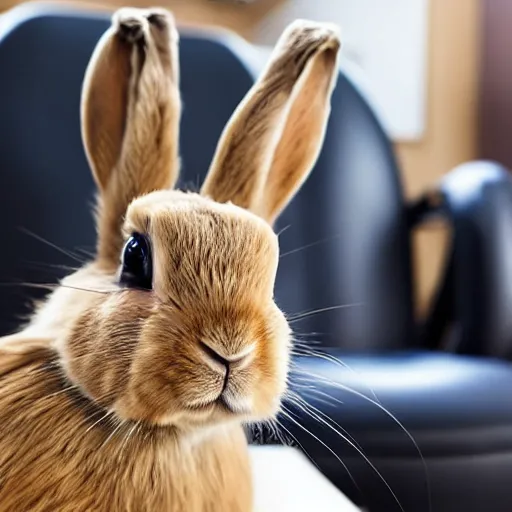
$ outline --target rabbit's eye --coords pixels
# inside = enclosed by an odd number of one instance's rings
[[[128,240],[125,245],[122,258],[122,267],[120,280],[122,284],[129,287],[140,288],[150,290],[152,289],[152,262],[151,247],[149,241],[146,236],[135,232]]]

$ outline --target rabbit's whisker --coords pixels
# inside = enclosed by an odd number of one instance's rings
[[[418,444],[412,435],[400,421],[396,416],[392,414],[389,410],[380,403],[365,395],[365,394],[340,383],[333,381],[321,375],[314,373],[298,369],[295,370],[295,372],[304,376],[314,382],[321,382],[333,388],[340,389],[360,398],[365,401],[373,405],[379,409],[395,423],[405,434],[411,442],[419,456],[422,463],[425,476],[425,482],[428,495],[429,510],[432,510],[431,486],[429,473],[425,458]]]
[[[97,290],[70,285],[65,284],[47,283],[37,283],[21,282],[19,283],[0,283],[0,287],[26,287],[38,289],[42,289],[50,291],[55,290],[59,288],[64,288],[81,291],[92,293],[103,294],[110,294],[115,293],[119,291],[118,289],[106,290]]]
[[[314,399],[316,402],[321,403],[331,408],[336,407],[339,405],[344,405],[344,402],[326,393],[321,390],[314,388],[308,388],[310,389],[301,390],[301,395]]]
[[[79,258],[77,255],[70,251],[64,249],[42,237],[38,235],[23,227],[18,228],[26,234],[43,243],[81,264],[84,264],[86,261]]]
[[[21,282],[17,283],[13,282],[11,283],[0,283],[0,287],[26,287],[39,289],[43,289],[51,291],[56,289],[59,285],[52,283],[37,283]]]
[[[87,423],[100,414],[105,413],[104,409],[100,408],[98,408],[93,412],[85,417],[81,425],[87,424]],[[86,431],[86,433],[90,430],[90,426]],[[106,416],[103,416],[100,420],[104,418]],[[86,408],[82,408],[83,411]],[[95,425],[94,423],[93,426]]]
[[[125,436],[123,441],[120,446],[119,451],[119,457],[121,458],[122,456],[125,452],[126,447],[130,438],[135,431],[136,429],[140,428],[140,421],[136,421],[132,427],[127,433]]]
[[[302,384],[296,383],[298,382],[293,382],[293,386],[297,388],[304,389],[308,389],[313,390],[318,388],[312,383]],[[290,384],[289,380],[288,379],[288,384]]]
[[[31,375],[46,374],[48,374],[48,369],[52,367],[53,363],[48,363],[43,366],[38,366],[30,369],[28,373]]]
[[[278,238],[284,233],[291,227],[291,224],[288,224],[288,225],[284,227],[278,232],[277,231],[277,236]]]
[[[76,248],[76,253],[81,253],[88,257],[94,258],[97,255],[92,251],[88,250],[84,248]]]
[[[281,444],[288,445],[289,441],[284,437],[280,431],[275,419],[270,419],[265,421],[254,423],[249,424],[250,432],[252,435],[252,439],[253,443],[256,442],[261,445],[267,445],[267,438],[270,437],[270,440],[273,441],[277,440]],[[267,432],[269,436],[266,435]]]
[[[316,241],[295,249],[286,252],[281,254],[279,258],[283,258],[290,255],[295,254],[316,246],[335,240],[335,239],[340,237],[340,235],[335,235],[330,237],[329,237]]]
[[[301,449],[301,450],[316,468],[320,471],[320,469],[317,463],[300,442],[297,438],[283,423],[278,420],[276,420],[279,427],[280,428],[285,431],[286,434],[290,437],[292,442]]]
[[[296,405],[305,413],[313,419],[330,429],[334,432],[358,453],[373,471],[386,487],[399,507],[402,512],[406,512],[405,511],[398,497],[384,477],[363,451],[359,444],[343,429],[335,422],[323,413],[306,402],[302,399],[294,401],[292,402]],[[338,431],[331,423],[332,421],[342,432]]]
[[[270,434],[270,438],[271,440],[275,440],[277,439],[276,434],[277,434],[275,430],[274,425],[271,420],[268,420],[260,424],[262,430],[266,430]]]
[[[102,444],[100,448],[104,448],[117,432],[126,425],[127,421],[126,420],[122,420],[118,419],[118,424],[109,435]]]
[[[313,399],[316,403],[320,403],[326,406],[331,409],[338,407],[340,405],[344,405],[344,402],[314,387],[303,386],[295,384],[293,388],[297,389],[297,394],[300,394],[302,396]]]
[[[311,344],[316,344],[320,345],[321,341],[317,339],[310,339],[313,338],[317,338],[320,336],[326,336],[328,333],[320,333],[316,332],[310,333],[306,333],[294,332],[294,341],[300,344],[304,344],[308,346]]]
[[[39,262],[27,262],[27,264],[35,268],[48,268],[58,270],[63,270],[67,272],[74,272],[78,271],[81,267],[74,267],[66,265],[55,264]]]
[[[106,419],[110,416],[114,414],[115,410],[109,410],[101,417],[87,428],[85,432],[86,434],[99,424],[101,422]],[[88,417],[87,417],[85,421],[88,421],[93,418],[90,416]],[[96,414],[92,415],[95,416],[95,415]]]
[[[277,423],[277,419],[272,419],[267,422],[268,427],[271,431],[271,432],[275,439],[279,441],[281,444],[288,445],[290,441],[286,439],[282,434]]]
[[[364,303],[353,303],[351,304],[347,304],[327,307],[319,309],[309,311],[292,316],[289,318],[289,322],[293,323],[306,318],[322,313],[337,310],[348,309],[350,308],[361,307],[365,305]]]
[[[45,396],[44,399],[46,400],[67,392],[74,389],[78,389],[78,386],[76,385],[72,385],[67,387],[66,387],[58,391]]]
[[[115,293],[119,290],[116,289],[110,290],[97,290],[80,287],[71,285],[61,284],[60,283],[60,287],[75,290],[93,293],[108,295],[109,294]]]
[[[293,392],[294,391],[289,391],[286,397],[290,402],[298,407],[302,411],[309,415],[310,417],[319,421],[318,418],[314,418],[312,411],[317,415],[323,416],[336,425],[347,439],[345,439],[347,442],[352,443],[362,450],[361,446],[359,444],[350,433],[335,421],[326,414],[308,402],[298,394]]]
[[[308,357],[312,357],[324,360],[349,371],[359,379],[370,392],[376,402],[380,403],[380,402],[373,388],[364,382],[363,376],[343,361],[331,355],[320,350],[311,348],[306,345],[299,343],[299,346],[297,346],[292,349],[292,353],[298,356]]]
[[[335,457],[345,470],[355,487],[361,492],[360,488],[347,466],[335,451],[328,445],[317,436],[305,427],[294,417],[294,413],[283,404],[281,414],[299,428],[308,434],[331,453]]]

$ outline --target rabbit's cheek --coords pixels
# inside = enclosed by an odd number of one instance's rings
[[[110,407],[122,393],[129,381],[130,369],[144,323],[151,313],[152,307],[152,300],[138,300],[140,293],[136,292],[130,294],[124,293],[99,297],[95,308],[91,308],[78,318],[59,344],[60,362],[68,378],[80,388],[82,392],[103,407]]]

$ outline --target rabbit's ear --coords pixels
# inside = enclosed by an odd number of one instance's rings
[[[201,192],[219,202],[230,201],[256,213],[272,224],[278,215],[290,200],[313,168],[321,148],[330,111],[330,100],[338,72],[338,56],[340,45],[338,29],[332,25],[299,20],[288,27],[279,41],[266,69],[234,113],[221,138],[211,167]]]
[[[99,42],[93,54],[86,73],[82,95],[82,134],[87,155],[100,192],[98,212],[98,257],[108,263],[117,264],[122,243],[121,225],[128,205],[134,198],[152,191],[174,187],[179,171],[179,125],[181,110],[179,86],[178,37],[171,13],[163,10],[148,10],[123,8],[114,13],[112,25]]]

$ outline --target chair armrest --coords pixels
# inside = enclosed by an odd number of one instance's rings
[[[449,220],[453,229],[452,249],[446,265],[445,274],[425,327],[425,337],[434,338],[441,335],[448,322],[454,321],[456,326],[452,342],[455,350],[466,354],[489,355],[505,358],[512,358],[512,176],[505,168],[494,162],[478,161],[462,165],[449,173],[441,182],[438,189],[439,202],[434,207],[424,208],[420,216],[416,205],[416,215],[411,221],[419,222],[428,215],[435,214],[442,215]],[[439,340],[426,340],[429,346]]]

